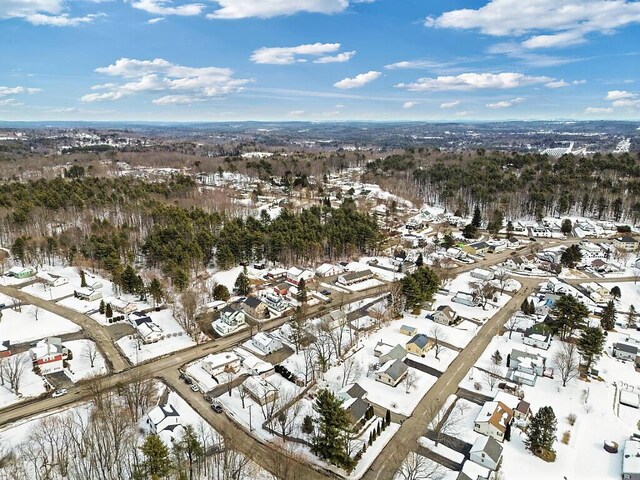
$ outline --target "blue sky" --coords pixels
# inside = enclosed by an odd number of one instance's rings
[[[640,119],[640,0],[139,0],[0,0],[0,120],[129,120],[160,121],[293,120],[415,120],[436,121],[528,119]]]

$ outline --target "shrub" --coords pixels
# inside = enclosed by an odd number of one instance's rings
[[[478,391],[482,390],[482,386],[480,382],[474,382],[474,388],[477,392]]]
[[[565,431],[563,434],[562,439],[563,440],[561,440],[563,444],[568,445],[571,437],[571,432],[569,431]]]
[[[567,419],[570,425],[573,426],[575,425],[577,419],[577,415],[573,413],[572,413],[567,416]]]

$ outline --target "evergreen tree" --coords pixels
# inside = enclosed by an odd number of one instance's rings
[[[610,300],[604,308],[603,307],[601,318],[601,326],[604,330],[609,331],[613,330],[615,328],[616,310],[613,300]]]
[[[424,261],[422,253],[420,253],[417,258],[415,264],[416,267],[420,267],[424,265]]]
[[[305,416],[303,420],[302,432],[308,434],[312,434],[314,430],[313,421],[310,415],[305,415]]]
[[[492,362],[496,365],[500,365],[503,359],[502,355],[500,354],[499,350],[497,350],[492,354],[491,358]]]
[[[307,296],[308,292],[307,291],[306,280],[302,277],[298,285],[298,294],[300,302],[304,305],[307,301]]]
[[[478,205],[476,205],[473,216],[471,224],[472,225],[477,229],[481,227],[482,223],[482,217],[480,209]]]
[[[246,272],[246,266],[236,279],[235,286],[235,290],[238,295],[245,296],[250,293],[250,284],[249,279]]]
[[[487,226],[487,229],[492,235],[497,236],[500,230],[502,229],[504,220],[504,215],[501,210],[494,210],[492,217]]]
[[[25,265],[27,240],[23,237],[18,237],[14,242],[11,248],[11,252],[15,259],[21,262],[21,264],[24,268]]]
[[[478,233],[477,230],[478,230],[476,226],[472,224],[467,224],[464,228],[462,232],[463,237],[467,239],[472,239],[476,238]]]
[[[144,458],[141,466],[144,477],[153,480],[159,480],[169,475],[172,469],[171,460],[169,454],[169,450],[158,435],[152,434],[147,436],[141,448]]]
[[[562,253],[560,263],[564,266],[570,268],[574,268],[576,264],[582,260],[582,254],[580,249],[578,245],[571,245]]]
[[[553,444],[555,440],[557,425],[557,419],[551,406],[547,406],[541,408],[533,418],[527,430],[527,438],[524,445],[534,454],[540,453],[545,450],[553,453]]]
[[[563,234],[567,235],[571,234],[573,227],[571,220],[567,218],[562,221],[561,226],[561,230]]]
[[[84,271],[81,269],[79,273],[80,274],[81,288],[86,288],[87,286],[87,284]]]
[[[348,438],[346,434],[350,427],[350,423],[347,412],[342,408],[341,403],[329,390],[323,389],[318,394],[315,401],[314,410],[319,416],[317,430],[312,442],[312,450],[314,454],[321,458],[348,470],[352,469],[354,462],[348,453]]]
[[[440,280],[435,272],[428,267],[422,266],[417,269],[414,273],[405,276],[402,280],[402,291],[406,301],[405,305],[407,310],[419,310],[424,302],[432,300],[433,296],[437,291],[440,285]]]
[[[636,328],[636,317],[637,313],[634,305],[630,305],[628,313],[628,327],[631,328]]]
[[[524,314],[528,314],[529,312],[529,303],[528,299],[526,299],[522,302],[521,306],[521,310]]]
[[[391,422],[391,413],[389,409],[387,409],[386,414],[386,425],[389,426]]]
[[[113,316],[113,312],[112,307],[110,303],[109,302],[106,306],[105,313],[106,318],[112,318]]]
[[[230,297],[230,293],[228,289],[225,285],[221,284],[216,284],[213,291],[213,296],[214,300],[223,301],[227,301]]]
[[[181,291],[185,289],[189,282],[189,275],[184,268],[180,268],[176,270],[173,276],[173,282],[176,287]]]
[[[204,457],[204,449],[192,425],[188,424],[182,437],[178,442],[175,442],[173,447],[174,455],[177,459],[179,464],[186,462],[188,466],[189,476],[189,480],[194,480],[194,476],[196,464]]]
[[[511,422],[510,422],[508,423],[507,424],[505,428],[504,437],[505,442],[506,441],[510,441],[511,437]]]
[[[584,304],[572,296],[568,295],[562,295],[555,303],[551,312],[551,316],[548,321],[554,333],[560,333],[562,341],[569,338],[576,329],[582,329],[585,325],[585,320],[590,312]]]
[[[617,299],[621,298],[621,291],[620,287],[616,285],[617,286],[612,287],[611,291],[610,292],[613,297],[617,300]]]
[[[582,332],[581,336],[578,338],[577,343],[578,349],[580,353],[587,361],[587,370],[589,372],[594,362],[595,362],[599,359],[603,352],[604,342],[605,340],[604,335],[601,329],[597,327],[587,327]]]
[[[104,314],[105,312],[105,303],[103,299],[101,299],[99,306],[99,312],[100,314]]]
[[[149,292],[154,302],[154,306],[161,302],[164,296],[164,290],[160,281],[155,277],[151,281],[149,285]]]

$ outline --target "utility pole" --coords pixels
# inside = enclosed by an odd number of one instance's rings
[[[250,432],[252,432],[252,419],[251,410],[252,406],[251,403],[248,407],[249,413],[249,420]]]

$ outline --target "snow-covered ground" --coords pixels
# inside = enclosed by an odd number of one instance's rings
[[[5,408],[30,397],[36,397],[46,392],[45,383],[44,379],[33,372],[31,360],[27,352],[13,355],[10,360],[4,360],[8,362],[19,361],[22,366],[22,373],[18,387],[18,394],[11,390],[9,382],[5,378],[4,385],[0,385],[0,408]]]
[[[145,344],[138,340],[138,336],[135,334],[126,336],[116,341],[116,343],[131,362],[135,364],[176,351],[190,347],[196,344],[186,333],[173,316],[172,309],[163,309],[163,310],[151,312],[148,314],[152,321],[158,325],[163,331],[164,338],[154,343]]]
[[[63,343],[69,350],[73,352],[73,358],[68,361],[70,367],[64,371],[70,379],[74,382],[84,379],[105,374],[108,372],[104,359],[97,348],[94,342],[90,340],[76,340]],[[93,357],[93,367],[90,365]]]
[[[12,309],[3,309],[0,324],[0,340],[9,340],[12,344],[23,343],[42,339],[49,336],[61,335],[67,333],[77,332],[82,329],[72,322],[41,308],[31,305],[22,305],[19,312]]]

